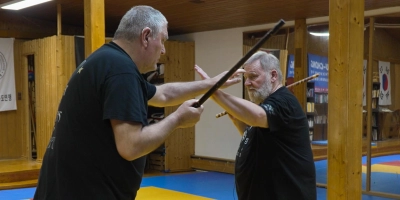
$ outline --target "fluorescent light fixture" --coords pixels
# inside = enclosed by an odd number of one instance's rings
[[[312,32],[308,32],[312,35],[317,36],[329,36],[329,32],[325,33],[320,33]]]
[[[0,5],[2,9],[19,10],[28,7],[32,6],[46,2],[50,1],[52,0],[14,0],[7,3],[2,4]]]

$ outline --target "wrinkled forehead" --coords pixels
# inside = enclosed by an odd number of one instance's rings
[[[256,71],[247,71],[242,75],[245,77],[249,77],[253,76],[260,75],[260,73]]]
[[[243,66],[243,68],[246,72],[245,71],[244,75],[254,73],[259,73],[263,71],[259,61],[258,59],[257,61],[255,61],[251,63],[249,63]]]

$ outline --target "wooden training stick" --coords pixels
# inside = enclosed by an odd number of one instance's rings
[[[290,88],[292,87],[300,84],[304,82],[306,82],[315,78],[319,76],[319,74],[315,74],[313,75],[308,77],[293,83],[285,87]],[[216,113],[216,118],[222,117],[223,116],[227,114],[229,114],[225,111],[217,114]]]
[[[272,34],[275,34],[285,23],[285,21],[281,19],[275,26],[275,27],[266,33],[250,50],[247,54],[240,59],[238,63],[227,72],[213,87],[199,99],[199,101],[194,104],[193,107],[200,107],[215,91],[219,89],[219,87],[223,85],[245,62],[246,61],[266,42],[266,40],[270,38]]]

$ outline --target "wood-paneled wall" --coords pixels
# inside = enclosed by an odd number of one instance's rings
[[[31,149],[29,110],[28,79],[28,68],[27,55],[34,55],[36,106],[36,132],[37,160],[41,161],[53,129],[54,121],[57,109],[62,93],[69,78],[75,68],[75,60],[73,36],[53,36],[46,38],[28,41],[16,40],[14,46],[14,50],[16,93],[22,97],[17,100],[17,111],[0,112],[0,140],[2,144],[0,148],[0,159],[16,159],[25,158],[27,159],[31,157]],[[58,39],[61,40],[61,48],[56,45]],[[62,59],[60,67],[57,64],[57,59]]]
[[[18,97],[21,93],[21,99],[17,98],[17,111],[12,111],[0,112],[0,159],[15,159],[24,158],[28,157],[29,147],[25,145],[27,145],[29,140],[28,107],[27,101],[28,97],[27,92],[27,83],[28,79],[27,74],[27,70],[23,70],[20,66],[22,65],[23,61],[27,62],[26,60],[14,59],[15,80],[16,90],[16,94]],[[14,56],[21,55],[22,48],[14,48]],[[20,46],[24,42],[21,40],[15,40],[14,47]]]
[[[165,41],[166,54],[161,57],[160,62],[165,64],[164,79],[165,83],[172,82],[184,82],[193,81],[195,76],[194,71],[195,58],[194,57],[194,42]],[[191,170],[190,156],[194,154],[194,150],[195,128],[191,126],[190,128],[178,129],[173,132],[165,142],[165,171],[186,171]],[[175,111],[178,106],[165,107],[165,114],[166,116]]]
[[[15,43],[15,59],[16,91],[21,94],[21,100],[17,101],[18,111],[0,112],[0,159],[16,159],[25,158],[27,159],[31,157],[31,149],[28,87],[27,64],[28,66],[27,55],[34,55],[36,106],[36,131],[37,161],[41,162],[53,130],[54,122],[59,102],[69,79],[75,68],[75,48],[73,36],[53,36],[46,38],[28,41],[17,40]],[[189,81],[194,81],[194,42],[189,42],[167,41],[165,45],[168,52],[160,58],[160,62],[165,64],[165,82]],[[190,156],[194,154],[194,127],[190,128],[178,129],[174,131],[165,143],[166,151],[165,169],[172,171],[186,171],[191,169],[190,160]],[[178,107],[167,107],[164,112],[167,115],[173,112]]]

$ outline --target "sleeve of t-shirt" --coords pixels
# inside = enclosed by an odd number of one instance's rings
[[[279,104],[277,104],[274,102],[266,102],[260,105],[263,108],[267,115],[267,119],[270,131],[272,132],[277,131],[281,128],[280,127],[285,125],[284,121],[282,118],[282,111],[280,106],[279,108]]]
[[[115,119],[127,121],[133,121],[141,123],[144,125],[147,124],[145,120],[147,120],[147,101],[148,96],[154,95],[155,91],[155,87],[147,84],[147,82],[142,80],[138,75],[127,73],[109,76],[104,84],[104,88],[103,119]]]
[[[156,91],[156,86],[146,81],[147,88],[147,92],[148,96],[147,94],[147,99],[150,99],[155,95]]]

